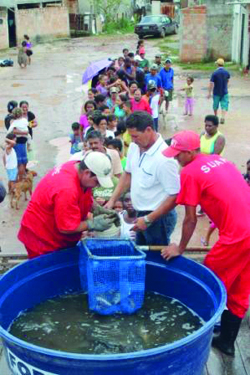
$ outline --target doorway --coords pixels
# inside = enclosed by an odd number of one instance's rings
[[[9,8],[8,11],[8,25],[9,43],[9,47],[15,47],[16,45],[16,32],[15,15],[15,9],[13,8]]]

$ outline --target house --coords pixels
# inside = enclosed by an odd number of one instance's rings
[[[248,65],[249,59],[249,24],[250,0],[206,0],[204,5],[185,8],[181,10],[180,41],[180,60],[188,62],[209,60],[214,61],[220,56],[227,60],[234,61],[244,66]]]
[[[0,49],[12,47],[20,43],[23,39],[23,34],[28,34],[31,38],[33,42],[37,42],[49,40],[54,38],[69,37],[69,24],[68,9],[63,4],[61,0],[54,1],[52,0],[0,0]]]

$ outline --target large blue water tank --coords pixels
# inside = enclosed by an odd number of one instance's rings
[[[153,291],[178,299],[199,314],[206,322],[204,326],[190,336],[171,344],[156,348],[132,353],[109,355],[83,355],[46,349],[28,343],[14,337],[8,331],[10,324],[22,311],[50,298],[68,292],[75,292],[81,290],[78,264],[79,252],[78,248],[74,248],[52,253],[26,262],[14,268],[5,274],[0,280],[0,332],[9,366],[13,373],[19,375],[162,375],[202,375],[209,353],[214,324],[225,307],[226,294],[223,286],[213,273],[203,266],[183,257],[179,257],[167,263],[161,257],[159,253],[153,252],[147,252],[147,263],[146,290]]]

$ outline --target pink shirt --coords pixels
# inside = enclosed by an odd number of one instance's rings
[[[181,189],[177,199],[177,204],[195,206],[199,204],[219,230],[220,242],[226,244],[230,244],[238,242],[250,236],[250,190],[240,173],[232,163],[217,155],[211,155],[199,154],[192,162],[184,167],[181,172]]]
[[[131,110],[132,112],[137,111],[145,111],[149,113],[151,116],[152,112],[152,111],[149,104],[146,100],[142,98],[139,102],[135,101],[134,97],[131,101],[132,105]]]
[[[89,127],[88,119],[86,114],[82,114],[84,115],[81,115],[79,121],[80,125],[84,128],[84,130]]]

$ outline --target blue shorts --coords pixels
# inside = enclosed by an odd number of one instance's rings
[[[19,169],[15,168],[13,169],[6,169],[8,177],[8,180],[11,182],[13,182],[17,180],[18,170]]]
[[[17,143],[14,147],[14,148],[16,152],[17,157],[18,165],[22,164],[26,164],[28,163],[27,152],[26,143],[22,144],[21,143]]]
[[[227,94],[223,95],[225,96],[221,96],[215,95],[213,97],[213,108],[216,112],[218,109],[220,104],[222,110],[227,111],[228,111],[229,105],[229,95]]]

